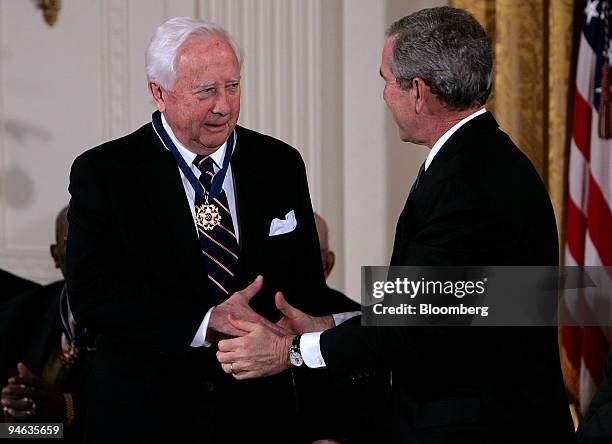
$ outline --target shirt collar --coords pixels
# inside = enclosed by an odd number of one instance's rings
[[[197,155],[183,146],[184,145],[177,139],[170,126],[165,118],[164,114],[162,112],[161,116],[162,124],[164,128],[170,137],[172,141],[185,161],[188,165],[192,165],[193,161]],[[216,168],[221,168],[223,161],[227,144],[225,141],[224,144],[212,154],[209,156],[214,160]]]
[[[478,116],[487,112],[485,108],[483,108],[469,115],[457,123],[453,126],[447,131],[437,140],[432,148],[429,153],[425,162],[425,171],[429,166],[434,158],[439,151],[446,142],[458,129],[469,121]]]

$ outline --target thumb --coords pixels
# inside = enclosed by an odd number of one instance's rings
[[[301,312],[289,304],[284,297],[283,293],[279,291],[275,296],[275,302],[277,309],[283,313],[283,315],[289,318],[293,318]]]
[[[254,328],[259,324],[253,323],[248,321],[235,318],[232,314],[228,314],[228,320],[231,325],[237,329],[245,332],[249,333],[254,330]]]
[[[248,286],[243,290],[239,293],[246,297],[247,302],[255,295],[260,291],[263,285],[263,276],[259,275],[258,275],[254,281]]]
[[[36,376],[26,367],[24,363],[20,362],[17,365],[17,369],[20,377],[29,377],[31,378]]]

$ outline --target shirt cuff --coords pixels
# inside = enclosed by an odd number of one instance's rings
[[[212,311],[215,307],[213,305],[208,311],[205,316],[196,333],[190,345],[192,347],[209,347],[213,344],[206,340],[206,336],[209,322]]]
[[[353,311],[351,312],[347,312],[335,314],[332,315],[334,321],[336,326],[354,317],[361,315],[361,311]]]
[[[306,333],[301,336],[300,341],[300,352],[307,367],[312,368],[321,368],[326,366],[320,350],[320,336],[322,332],[317,332],[313,333]]]

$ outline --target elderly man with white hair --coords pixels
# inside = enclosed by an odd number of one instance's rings
[[[76,159],[71,171],[67,274],[68,295],[76,320],[100,335],[87,430],[89,442],[301,442],[301,432],[309,427],[300,425],[291,371],[254,383],[240,383],[221,371],[215,358],[217,340],[241,334],[228,320],[229,315],[261,323],[281,332],[274,322],[282,317],[275,304],[284,299],[306,311],[325,314],[325,287],[315,225],[303,162],[297,150],[280,141],[236,125],[240,109],[241,54],[239,47],[224,29],[208,21],[176,17],[159,26],[146,52],[147,83],[157,108],[151,121],[131,134],[89,150]],[[237,409],[239,399],[249,399],[255,408]]]

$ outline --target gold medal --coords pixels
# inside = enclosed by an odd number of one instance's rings
[[[216,205],[208,203],[208,196],[207,196],[204,204],[196,206],[196,222],[197,226],[207,231],[213,230],[215,227],[221,223],[221,217],[219,213],[219,210]]]
[[[69,340],[67,349],[63,350],[60,356],[60,360],[65,368],[70,368],[75,363],[80,351],[80,346],[78,346],[74,340]]]

